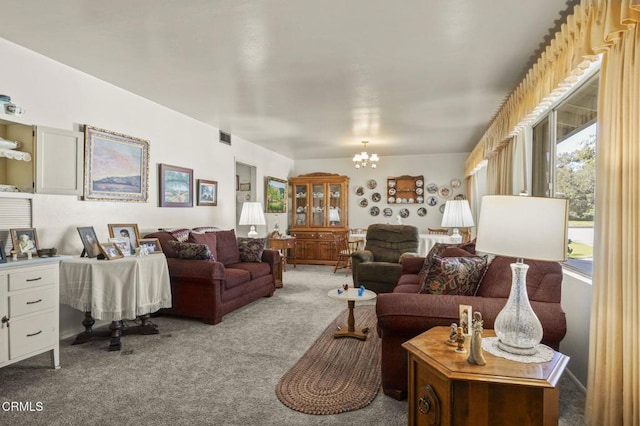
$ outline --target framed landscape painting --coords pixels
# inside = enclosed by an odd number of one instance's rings
[[[84,200],[115,201],[127,201],[146,202],[148,198],[148,179],[149,141],[89,126],[85,126],[85,161]]]
[[[159,203],[160,207],[193,207],[193,170],[185,168],[163,164],[159,164]]]
[[[217,181],[212,181],[208,180],[198,179],[197,182],[197,204],[200,206],[217,206]]]
[[[272,177],[265,177],[266,184],[265,193],[265,205],[266,213],[286,213],[287,209],[287,182],[288,181]]]

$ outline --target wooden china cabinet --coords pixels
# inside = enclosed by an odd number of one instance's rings
[[[304,264],[334,264],[336,260],[336,254],[334,242],[334,234],[346,235],[348,230],[348,190],[349,176],[317,172],[290,178],[292,201],[290,234],[297,239],[296,251],[297,263]]]

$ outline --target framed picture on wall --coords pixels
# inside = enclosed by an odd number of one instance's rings
[[[206,206],[217,206],[217,188],[218,184],[217,181],[213,181],[201,179],[197,179],[197,205]]]
[[[146,202],[148,198],[148,181],[149,141],[85,125],[85,154],[84,199],[102,201],[133,201]]]
[[[280,179],[273,177],[265,177],[265,207],[266,213],[286,213],[287,209],[287,190],[288,184],[286,180]]]
[[[159,203],[160,207],[193,207],[193,170],[191,169],[163,164],[159,164]]]

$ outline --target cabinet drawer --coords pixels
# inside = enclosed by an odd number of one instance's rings
[[[330,232],[319,232],[318,235],[318,239],[323,240],[335,241],[334,240],[334,233]]]
[[[44,266],[42,267],[32,267],[27,270],[18,272],[13,272],[9,274],[9,291],[13,291],[53,284],[57,283],[59,279],[59,274],[57,266]]]
[[[293,232],[290,234],[298,239],[315,239],[317,238],[317,234],[315,233],[303,233]]]
[[[57,294],[55,286],[50,286],[21,294],[15,294],[9,297],[9,316],[13,319],[21,315],[33,313],[53,308],[57,302]]]
[[[12,359],[45,348],[54,344],[57,338],[57,327],[56,312],[52,310],[39,315],[29,317],[24,319],[12,320],[8,329],[9,333],[9,358]]]

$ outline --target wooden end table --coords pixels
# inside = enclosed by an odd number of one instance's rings
[[[465,343],[466,353],[456,353],[455,348],[444,343],[449,335],[450,327],[435,327],[401,345],[408,351],[409,386],[408,391],[408,425],[558,425],[559,399],[558,382],[569,360],[567,356],[555,351],[551,361],[542,363],[525,363],[504,359],[484,351],[486,365],[480,366],[468,363],[469,338]],[[495,336],[494,330],[484,330],[483,337]]]
[[[348,303],[349,312],[348,317],[348,323],[340,327],[340,329],[334,334],[334,338],[351,337],[361,340],[366,340],[369,329],[367,328],[355,327],[354,307],[356,301],[362,301],[375,299],[377,296],[375,292],[365,289],[362,295],[358,295],[358,289],[354,288],[349,288],[349,289],[340,293],[335,289],[328,292],[329,297],[340,300],[346,300]]]
[[[281,254],[281,261],[279,265],[277,265],[276,278],[276,283],[275,281],[276,288],[282,288],[283,286],[282,272],[286,270],[288,259],[288,250],[291,250],[293,259],[293,266],[296,267],[296,237],[285,237],[283,238],[269,238],[268,243],[268,248],[279,250]]]

